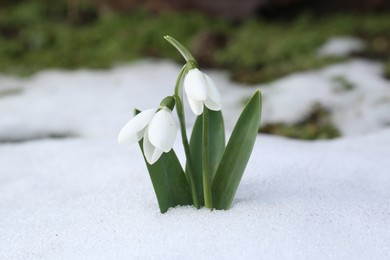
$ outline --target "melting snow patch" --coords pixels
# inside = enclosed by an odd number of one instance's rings
[[[330,111],[333,122],[341,131],[345,135],[357,135],[366,133],[389,127],[390,119],[390,82],[382,77],[382,65],[378,63],[364,60],[352,60],[352,61],[328,67],[320,70],[301,73],[297,73],[274,82],[267,86],[258,86],[262,89],[264,96],[264,102],[262,123],[294,123],[298,122],[307,115],[315,104],[320,104]],[[342,78],[348,86],[343,88],[342,83],[335,81],[338,78]]]
[[[360,51],[364,49],[365,45],[363,41],[357,38],[345,36],[340,36],[338,37],[334,37],[329,40],[318,50],[318,54],[321,56],[325,56],[342,57],[347,56],[355,52],[356,52]]]
[[[73,72],[53,71],[46,71],[26,79],[0,77],[0,82],[18,86],[22,90],[18,94],[0,97],[0,140],[15,139],[24,139],[30,136],[43,136],[49,133],[70,133],[87,137],[101,137],[108,136],[115,139],[118,131],[133,115],[133,109],[137,108],[142,110],[154,107],[167,95],[171,93],[180,67],[170,62],[146,60],[106,71],[96,71],[82,70]],[[263,92],[264,102],[262,123],[295,123],[306,117],[315,103],[319,104],[331,112],[331,118],[344,135],[358,135],[389,127],[390,114],[390,82],[382,77],[382,64],[363,60],[354,60],[314,71],[293,74],[266,85],[257,85]],[[223,97],[223,109],[227,127],[232,129],[246,99],[253,93],[254,89],[229,81],[227,73],[216,71],[209,71],[209,75],[214,79]],[[187,123],[192,124],[195,118],[192,113],[188,113]],[[345,81],[335,81],[338,77]],[[342,86],[349,83],[348,87]]]

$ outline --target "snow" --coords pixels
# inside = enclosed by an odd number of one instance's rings
[[[160,215],[147,171],[138,146],[119,146],[116,142],[118,132],[131,116],[133,108],[146,109],[155,107],[165,96],[171,94],[180,66],[166,61],[145,60],[106,71],[45,71],[28,78],[0,77],[0,259],[260,259],[386,259],[390,252],[390,161],[386,159],[390,153],[389,82],[381,77],[382,64],[360,60],[353,60],[319,70],[291,75],[269,84],[250,88],[229,81],[225,72],[207,71],[221,91],[228,132],[232,129],[243,103],[256,88],[261,88],[264,94],[263,121],[268,122],[290,122],[301,119],[314,102],[318,102],[330,109],[332,118],[346,136],[332,141],[307,142],[260,134],[231,210],[219,211],[197,210],[191,207],[178,207]],[[339,83],[334,81],[335,76],[343,76],[354,85],[353,89],[340,91]],[[178,137],[174,145],[180,159],[184,157]],[[190,127],[195,117],[188,113],[187,123]],[[49,138],[58,135],[64,138]]]
[[[318,55],[320,56],[324,56],[343,57],[347,56],[350,54],[363,50],[365,46],[365,43],[360,39],[354,37],[346,36],[338,36],[330,39],[321,46],[318,51]]]
[[[137,147],[120,147],[111,139],[77,139],[65,141],[48,140],[0,146],[1,183],[0,190],[0,253],[3,259],[129,259],[179,259],[184,257],[190,259],[256,259],[260,256],[265,259],[339,258],[358,259],[384,259],[390,252],[390,177],[389,173],[390,161],[383,158],[390,153],[390,130],[361,138],[341,139],[336,141],[309,143],[266,136],[260,136],[236,197],[234,207],[229,211],[219,211],[197,210],[190,207],[174,208],[164,215],[159,213],[150,182]]]

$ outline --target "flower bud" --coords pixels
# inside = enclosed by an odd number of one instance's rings
[[[168,96],[166,97],[161,101],[160,106],[161,108],[166,107],[172,111],[175,105],[175,100],[172,96]]]

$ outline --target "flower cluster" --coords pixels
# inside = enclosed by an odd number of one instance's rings
[[[163,152],[167,153],[171,150],[175,140],[177,131],[177,126],[172,114],[172,110],[164,105],[158,109],[148,109],[140,113],[128,121],[119,133],[118,140],[119,144],[133,144],[139,141],[143,138],[143,147],[145,158],[149,164],[153,164],[159,159]],[[195,115],[202,115],[204,105],[211,110],[217,111],[221,109],[220,99],[220,95],[214,83],[210,77],[196,68],[189,70],[184,80],[184,87],[190,107]]]
[[[261,103],[261,97],[260,92],[256,92],[247,104],[240,116],[227,144],[225,144],[225,134],[223,118],[221,111],[221,97],[212,79],[207,75],[199,70],[196,60],[183,45],[170,36],[165,36],[166,40],[180,52],[186,61],[176,81],[173,95],[163,99],[158,107],[136,112],[134,117],[127,122],[119,133],[118,140],[119,144],[133,144],[138,142],[143,153],[160,209],[163,214],[170,208],[179,205],[193,205],[197,208],[205,207],[211,209],[229,209],[251,153],[258,131],[260,121]],[[182,92],[186,93],[189,106],[197,118],[194,124],[190,140],[187,136]],[[183,169],[173,149],[172,150],[179,127],[186,160],[185,169]],[[171,112],[176,109],[179,126]]]

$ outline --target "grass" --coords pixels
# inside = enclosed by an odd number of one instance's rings
[[[390,14],[366,16],[347,14],[315,19],[309,15],[302,15],[295,20],[285,21],[266,21],[259,19],[250,19],[238,24],[192,12],[153,14],[140,10],[129,15],[99,13],[94,6],[85,4],[80,7],[80,14],[78,18],[68,17],[66,1],[60,0],[53,4],[48,4],[46,0],[20,1],[18,5],[11,5],[0,10],[0,72],[23,75],[30,74],[45,68],[57,68],[74,69],[82,67],[95,68],[106,68],[116,63],[126,62],[147,56],[170,58],[176,60],[180,59],[176,52],[162,39],[163,35],[170,34],[188,46],[196,45],[200,35],[205,32],[222,36],[227,41],[216,48],[211,48],[207,65],[229,69],[234,80],[252,84],[268,81],[293,72],[320,67],[339,60],[335,59],[317,57],[316,50],[330,37],[336,35],[355,35],[367,41],[367,48],[361,55],[379,58],[390,61]],[[206,51],[210,45],[206,44],[200,48]],[[386,73],[390,75],[388,64]]]
[[[385,65],[384,76],[389,79],[390,79],[390,58]]]
[[[64,16],[64,10],[48,10],[46,5],[28,1],[18,5],[0,10],[0,60],[0,71],[13,74],[30,74],[45,68],[60,68],[71,69],[83,67],[94,68],[106,68],[116,63],[129,61],[147,56],[179,58],[173,48],[163,40],[162,36],[166,34],[174,35],[186,44],[190,43],[191,38],[203,29],[222,30],[226,23],[216,21],[202,15],[193,13],[183,14],[168,13],[157,16],[143,11],[136,12],[131,15],[110,14],[102,15],[92,21],[79,23],[68,20]]]
[[[276,78],[296,71],[317,68],[340,60],[329,58],[319,58],[316,53],[319,46],[332,36],[341,35],[354,35],[364,39],[367,43],[367,49],[358,55],[369,56],[390,61],[390,18],[388,14],[369,16],[347,15],[335,15],[335,16],[316,19],[303,15],[294,21],[274,23],[255,20],[248,21],[241,25],[231,36],[227,48],[219,51],[216,55],[217,63],[232,69],[234,79],[252,84],[272,80]]]
[[[5,97],[17,95],[21,94],[23,91],[23,89],[21,88],[12,88],[10,89],[0,89],[0,98]]]
[[[260,128],[259,132],[263,133],[267,133],[271,134],[284,136],[297,139],[309,140],[328,139],[332,139],[341,136],[340,132],[337,128],[331,121],[329,112],[323,107],[317,104],[313,108],[310,114],[305,118],[301,121],[295,124],[268,124]]]
[[[344,92],[353,90],[355,87],[355,85],[342,75],[338,75],[340,76],[334,76],[332,80],[336,87],[334,90],[336,91],[334,92]]]

